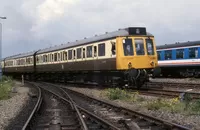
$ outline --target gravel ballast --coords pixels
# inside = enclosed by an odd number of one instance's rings
[[[22,110],[24,106],[26,106],[28,103],[30,98],[28,94],[30,90],[30,88],[26,86],[24,86],[22,87],[20,82],[15,81],[14,84],[13,88],[13,93],[10,94],[11,98],[10,98],[6,100],[0,100],[0,128],[1,130],[6,129],[10,129],[10,127],[15,118],[17,118],[17,117]],[[25,113],[27,112],[23,111],[25,115]],[[19,122],[22,122],[20,119]]]
[[[148,110],[147,108],[143,107],[141,107],[143,103],[144,104],[148,102],[148,101],[156,99],[156,97],[148,96],[144,96],[145,99],[146,100],[141,103],[139,102],[127,102],[119,100],[110,100],[106,97],[102,96],[101,91],[102,93],[102,90],[94,89],[84,88],[70,87],[70,89],[74,90],[87,95],[101,99],[113,102],[123,107],[138,111],[139,112],[141,112],[145,114],[152,115],[152,116],[167,120],[171,122],[186,126],[186,127],[193,128],[193,130],[199,130],[200,128],[200,115],[185,115],[177,113],[167,112],[169,111],[157,110]]]
[[[171,78],[156,78],[152,79],[151,77],[150,81],[153,82],[159,82],[174,83],[189,83],[196,84],[200,84],[200,79],[196,78],[175,78],[177,79]]]

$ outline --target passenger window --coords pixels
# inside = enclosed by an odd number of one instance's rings
[[[161,52],[159,50],[157,53],[158,60],[161,60]]]
[[[198,58],[198,48],[189,48],[189,58]]]
[[[63,59],[66,60],[67,60],[67,51],[64,51],[63,54]]]
[[[97,46],[94,46],[94,57],[98,56],[97,55]]]
[[[88,46],[87,49],[87,58],[92,57],[92,46]]]
[[[55,55],[51,54],[52,62],[54,62],[54,56]]]
[[[77,59],[81,59],[82,58],[81,54],[83,53],[81,52],[82,48],[78,48],[77,51]]]
[[[165,50],[165,60],[171,60],[172,58],[172,51],[171,50],[167,50],[166,52]]]
[[[72,58],[72,50],[68,50],[68,60],[71,60]]]
[[[154,55],[154,48],[152,39],[146,39],[146,43],[147,53],[149,55]]]
[[[39,57],[37,55],[36,62],[39,63]],[[18,59],[17,61],[17,66],[18,64]]]
[[[63,61],[63,52],[60,52],[61,61]]]
[[[83,58],[85,58],[85,48],[83,48]]]
[[[101,43],[103,44],[98,44],[98,56],[105,56],[105,43]]]
[[[58,61],[57,54],[58,53],[54,53],[54,61]]]
[[[176,50],[176,59],[183,59],[184,57],[184,49],[180,49]]]
[[[43,57],[41,55],[40,57],[40,63],[44,62],[43,61]]]
[[[133,54],[133,48],[132,39],[124,39],[123,42],[124,56],[132,56]]]
[[[116,55],[116,47],[115,47],[115,42],[113,42],[111,41],[111,45],[112,45],[111,52],[112,52],[112,55]],[[106,44],[104,43],[104,44]],[[104,45],[104,46],[106,46]],[[104,48],[105,48],[105,47]]]
[[[136,54],[139,55],[144,55],[145,54],[144,49],[144,43],[143,39],[135,39],[135,40]]]
[[[43,62],[47,62],[47,55],[43,55]]]
[[[60,61],[61,57],[60,58],[60,53],[56,53],[58,54],[58,61]]]

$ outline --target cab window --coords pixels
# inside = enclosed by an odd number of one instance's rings
[[[154,55],[154,48],[152,39],[146,39],[146,43],[147,53],[149,55]]]
[[[137,38],[139,39],[135,39],[136,53],[138,55],[144,55],[145,54],[144,51],[144,43],[143,39],[139,38],[141,39]]]
[[[124,56],[132,56],[133,54],[133,48],[132,39],[124,39],[123,42]]]

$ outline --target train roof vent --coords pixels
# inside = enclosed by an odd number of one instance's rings
[[[98,36],[96,33],[95,36]]]
[[[109,32],[104,32],[107,34]]]
[[[85,36],[84,39],[87,39]]]

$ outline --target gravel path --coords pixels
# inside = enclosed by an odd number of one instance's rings
[[[20,85],[22,84],[16,81],[13,87],[16,89],[12,89],[16,92],[15,93],[11,93],[11,98],[7,100],[1,100],[0,103],[0,130],[7,129],[11,129],[7,127],[11,124],[11,123],[18,115],[22,109],[28,102],[30,98],[29,98],[28,94],[30,90],[30,88],[26,87],[27,86],[23,87]]]
[[[118,100],[116,100],[112,101],[112,102],[116,103],[121,106],[132,109],[132,110],[136,110],[143,113],[147,114],[164,119],[178,124],[184,125],[191,128],[192,126],[193,130],[200,130],[200,115],[184,115],[177,113],[173,113],[165,111],[159,110],[155,111],[151,110],[146,109],[148,108],[140,107],[143,105],[149,101],[149,100],[153,100],[157,98],[156,97],[148,96],[143,96],[144,99],[145,97],[145,101],[141,102],[126,102]],[[100,90],[84,88],[70,87],[70,89],[83,93],[87,95],[89,95],[100,99],[107,100],[111,101],[110,100],[105,97],[101,95],[102,90]]]

